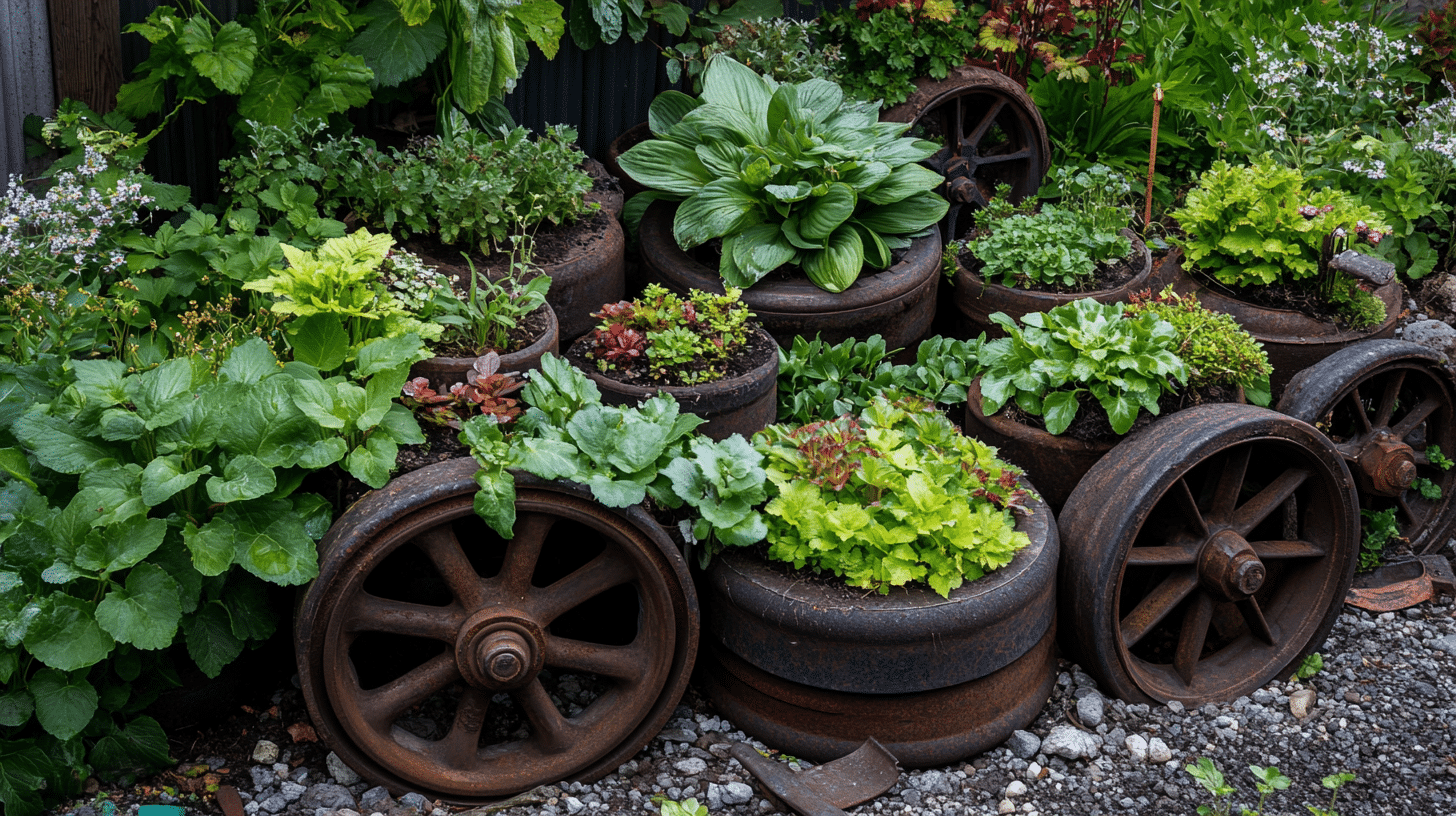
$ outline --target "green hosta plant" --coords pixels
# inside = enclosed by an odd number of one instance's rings
[[[1352,235],[1362,225],[1377,237],[1390,232],[1373,211],[1337,189],[1307,191],[1304,174],[1298,169],[1280,165],[1267,155],[1252,165],[1234,166],[1220,160],[1201,176],[1198,186],[1189,192],[1184,206],[1172,213],[1187,236],[1181,242],[1191,263],[1227,285],[1242,287],[1294,282],[1317,277],[1321,252],[1325,238],[1339,227]]]
[[[237,346],[216,371],[202,355],[172,359],[144,373],[132,373],[118,360],[73,360],[70,383],[53,401],[34,406],[13,424],[20,447],[0,450],[0,739],[0,798],[7,814],[37,814],[42,778],[52,794],[73,794],[90,773],[113,777],[167,764],[167,740],[153,719],[138,716],[162,684],[136,682],[141,676],[176,678],[172,658],[186,653],[207,675],[214,676],[250,642],[266,639],[277,625],[265,585],[300,585],[317,575],[316,543],[330,525],[333,510],[322,497],[298,491],[305,473],[338,462],[374,486],[382,484],[393,465],[396,444],[424,441],[410,413],[391,399],[405,377],[407,361],[361,352],[360,385],[297,362],[282,365],[260,338]]]
[[[1129,431],[1141,408],[1156,416],[1159,398],[1189,380],[1188,366],[1175,354],[1179,339],[1177,328],[1151,312],[1125,317],[1122,304],[1102,304],[1090,299],[1082,299],[1047,311],[1025,315],[1021,326],[1001,312],[990,316],[1010,336],[985,343],[981,351],[983,412],[992,415],[1013,398],[1026,413],[1043,417],[1048,433],[1060,434],[1070,425],[1078,410],[1080,394],[1088,393],[1103,407],[1116,434]]]
[[[925,400],[907,399],[892,403],[880,396],[856,418],[850,415],[800,426],[773,425],[755,436],[755,445],[764,456],[771,497],[765,509],[769,558],[833,572],[852,586],[875,588],[882,592],[914,581],[927,582],[940,596],[1009,562],[1017,551],[1030,543],[1025,533],[1015,531],[1013,510],[1030,496],[1018,483],[1020,471],[995,458],[993,449],[962,434]]]
[[[866,265],[880,270],[891,265],[890,250],[944,217],[949,205],[933,191],[943,177],[917,164],[939,148],[930,142],[901,137],[907,125],[878,122],[875,105],[847,102],[838,85],[822,79],[780,84],[720,55],[705,70],[703,95],[696,99],[672,90],[659,95],[649,109],[649,123],[657,138],[631,148],[619,159],[626,173],[657,192],[643,195],[681,202],[674,218],[673,237],[686,250],[722,238],[720,273],[726,283],[745,289],[782,265],[798,266],[819,287],[838,293],[852,285]],[[635,212],[648,200],[639,196],[633,203]]]

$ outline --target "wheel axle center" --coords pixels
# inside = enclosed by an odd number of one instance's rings
[[[534,622],[523,616],[508,612],[487,610],[472,617],[462,629],[457,639],[455,649],[456,662],[463,678],[473,686],[493,690],[517,688],[533,679],[544,664],[544,635]]]
[[[1370,491],[1389,498],[1398,496],[1409,487],[1418,475],[1412,448],[1385,431],[1377,431],[1363,444],[1357,457],[1360,472],[1369,483]]]
[[[1262,586],[1267,574],[1266,569],[1249,543],[1235,531],[1226,529],[1216,533],[1207,540],[1200,552],[1198,565],[1201,582],[1212,591],[1227,600],[1236,601],[1245,599],[1255,594]]]

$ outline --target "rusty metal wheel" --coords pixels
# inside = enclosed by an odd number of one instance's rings
[[[1130,436],[1099,461],[1072,493],[1059,520],[1064,546],[1059,577],[1065,648],[1114,695],[1137,702],[1177,700],[1189,705],[1235,699],[1282,675],[1326,638],[1351,583],[1359,549],[1359,525],[1353,479],[1336,447],[1311,425],[1275,412],[1249,406],[1222,404],[1188,408]]]
[[[320,575],[304,595],[295,626],[302,688],[316,724],[328,743],[351,767],[395,790],[415,790],[456,802],[482,802],[560,779],[598,779],[637,752],[661,728],[683,693],[696,649],[698,617],[695,594],[681,557],[646,512],[606,510],[576,485],[518,478],[516,536],[506,542],[472,513],[474,462],[464,458],[418,470],[365,497],[338,521],[323,542]]]
[[[1456,514],[1456,469],[1448,470],[1433,464],[1427,452],[1434,445],[1443,455],[1456,457],[1456,403],[1451,376],[1444,370],[1445,356],[1423,346],[1400,340],[1374,340],[1353,345],[1300,372],[1291,381],[1279,403],[1278,410],[1315,425],[1329,436],[1347,463],[1356,481],[1361,509],[1380,513],[1393,508],[1401,533],[1416,554],[1433,553],[1447,543]]]
[[[881,121],[911,123],[909,134],[942,144],[943,148],[924,163],[948,179],[938,191],[949,200],[951,207],[942,222],[943,242],[959,239],[972,225],[971,214],[990,200],[998,183],[1010,184],[1012,200],[1019,201],[1036,193],[1050,164],[1051,152],[1046,129],[1035,103],[1017,83],[999,72],[979,67],[958,66],[944,80],[917,79],[917,91],[904,102],[882,113]]]

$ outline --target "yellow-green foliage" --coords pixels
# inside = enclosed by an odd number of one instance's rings
[[[1234,385],[1251,388],[1273,371],[1263,347],[1229,315],[1210,311],[1201,305],[1196,296],[1181,296],[1173,292],[1171,286],[1152,299],[1134,296],[1127,311],[1131,315],[1151,313],[1172,324],[1177,332],[1178,340],[1173,352],[1187,364],[1189,375],[1188,386],[1196,388],[1208,385]]]

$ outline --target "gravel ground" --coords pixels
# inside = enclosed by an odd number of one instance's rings
[[[851,813],[962,816],[985,814],[1191,814],[1210,799],[1183,767],[1200,756],[1215,759],[1236,789],[1234,813],[1257,802],[1247,765],[1275,765],[1293,781],[1289,789],[1271,797],[1266,814],[1305,814],[1305,805],[1329,802],[1319,780],[1345,770],[1358,777],[1342,790],[1337,809],[1342,816],[1456,814],[1456,748],[1452,727],[1456,680],[1456,607],[1444,599],[1402,612],[1376,615],[1347,607],[1322,651],[1325,669],[1306,682],[1275,682],[1235,702],[1186,710],[1180,705],[1149,707],[1106,698],[1076,666],[1063,661],[1054,694],[1033,724],[993,751],[949,767],[904,773],[891,791]],[[648,749],[596,784],[563,783],[535,789],[517,807],[476,811],[469,816],[551,816],[606,813],[657,813],[654,797],[696,798],[714,814],[762,814],[772,810],[752,778],[727,754],[731,741],[749,740],[693,693]],[[179,766],[179,772],[205,763],[239,789],[249,816],[440,816],[459,811],[411,794],[396,800],[356,777],[296,724],[286,732],[281,724],[300,715],[298,693],[290,688],[274,693],[272,710],[247,713],[259,719],[254,733],[268,733],[283,746],[248,735],[249,721],[242,722],[244,751],[256,752],[252,763],[197,756]],[[155,785],[58,810],[61,815],[110,816],[119,800],[123,816],[137,804],[177,801]],[[189,811],[216,811],[206,799],[190,803]]]

